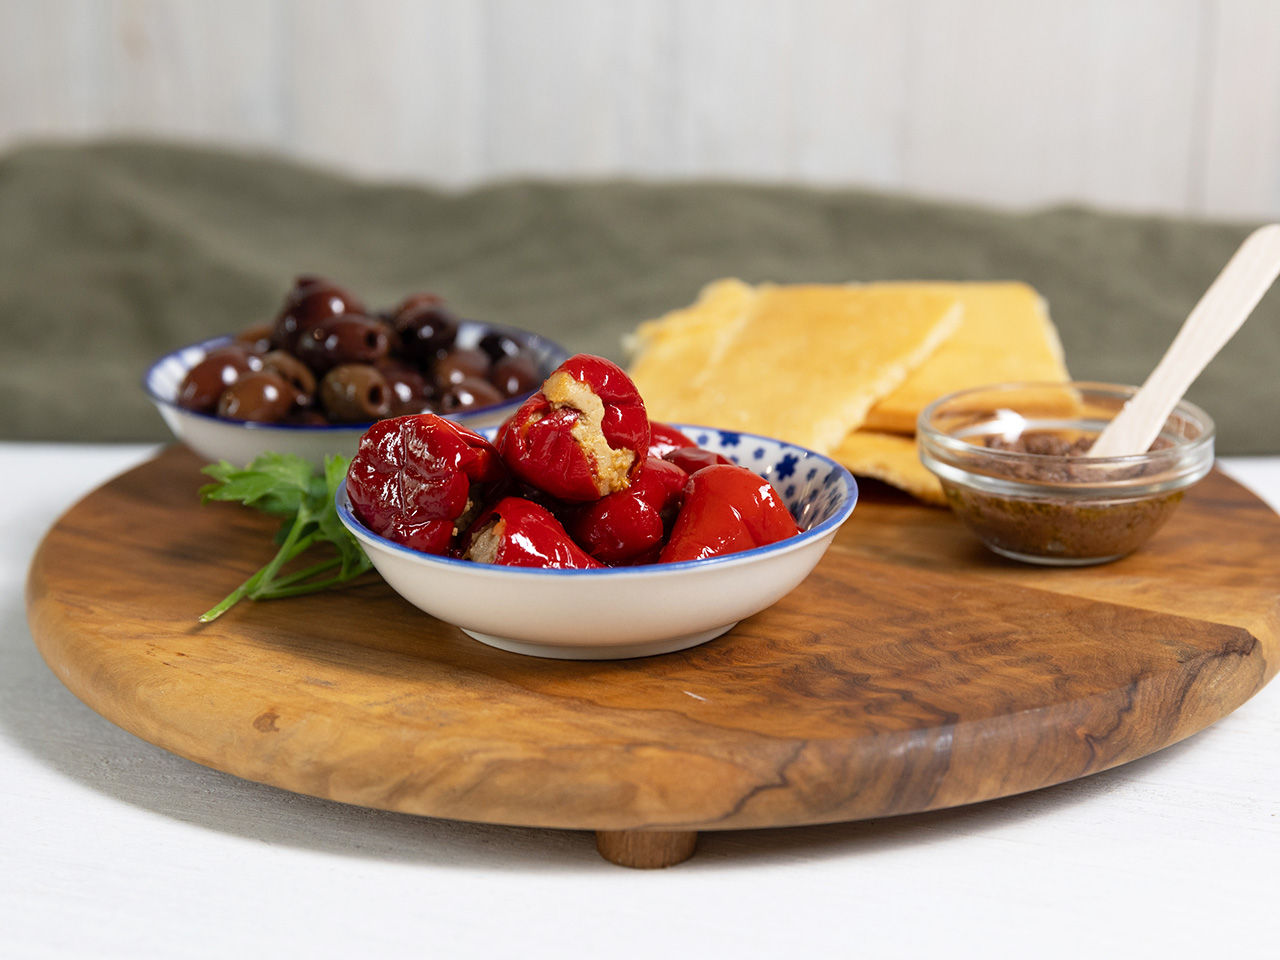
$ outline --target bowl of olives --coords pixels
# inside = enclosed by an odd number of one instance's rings
[[[350,291],[321,276],[298,276],[273,322],[177,349],[156,361],[144,375],[144,388],[174,435],[204,458],[242,464],[267,451],[298,454],[318,464],[328,454],[351,455],[369,424],[386,417],[425,412],[438,413],[474,429],[499,424],[508,417],[569,354],[560,345],[526,330],[457,317],[434,293],[412,294],[390,309],[371,311]]]

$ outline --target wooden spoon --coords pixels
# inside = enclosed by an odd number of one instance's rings
[[[1138,392],[1126,404],[1118,416],[1103,430],[1086,456],[1093,457],[1125,456],[1147,452],[1176,404],[1205,367],[1247,319],[1280,272],[1280,224],[1271,224],[1255,230],[1242,244],[1188,316],[1171,345]]]

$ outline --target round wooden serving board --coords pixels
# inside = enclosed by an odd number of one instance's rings
[[[1198,486],[1145,550],[1112,565],[1070,570],[1021,566],[989,554],[945,511],[922,507],[878,486],[868,491],[817,570],[792,595],[718,639],[688,651],[630,661],[580,662],[527,658],[488,647],[410,607],[373,575],[350,589],[291,600],[242,604],[210,626],[195,618],[270,557],[274,522],[233,504],[198,505],[198,461],[177,447],[95,491],[60,519],[37,551],[27,584],[32,634],[51,669],[89,706],[132,733],[192,760],[248,779],[348,803],[437,817],[505,824],[595,830],[602,854],[630,865],[662,865],[687,857],[699,830],[784,826],[879,817],[969,803],[1052,785],[1141,757],[1196,732],[1237,707],[1270,680],[1280,661],[1280,518],[1251,494],[1216,471]]]

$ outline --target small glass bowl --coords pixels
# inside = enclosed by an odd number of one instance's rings
[[[1091,459],[1079,453],[1035,453],[990,447],[986,444],[1008,445],[1051,436],[1084,450],[1136,392],[1137,387],[1087,382],[1067,383],[1004,383],[957,392],[937,400],[921,412],[916,429],[921,460],[940,480],[951,509],[993,552],[1017,560],[1044,565],[1077,566],[1115,561],[1137,549],[1169,518],[1187,489],[1211,471],[1214,460],[1214,423],[1204,411],[1186,400],[1179,403],[1146,454]]]

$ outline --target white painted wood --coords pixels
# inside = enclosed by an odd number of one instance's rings
[[[660,175],[676,170],[679,161],[672,133],[673,119],[682,108],[684,87],[676,0],[637,0],[633,2],[596,5],[609,7],[616,21],[614,28],[619,37],[607,75],[597,82],[613,88],[615,144],[616,154],[613,168],[598,171],[605,174],[624,172],[639,175]]]
[[[1203,156],[1201,175],[1193,200],[1196,211],[1222,216],[1271,219],[1280,216],[1280,4],[1270,0],[1225,0],[1212,4],[1209,55],[1212,66],[1206,97],[1206,123],[1198,133],[1198,146]]]
[[[1197,0],[1151,0],[1117,3],[1107,0],[1048,4],[1009,0],[954,3],[949,0],[923,0],[915,5],[909,30],[907,130],[903,181],[955,196],[993,198],[1016,204],[1061,200],[1089,200],[1123,208],[1176,207],[1186,198],[1190,180],[1190,145],[1194,110],[1199,21]]]
[[[663,12],[658,4],[636,4],[629,23],[622,14],[623,5],[581,0],[565,0],[553,6],[510,0],[495,0],[486,7],[484,76],[483,159],[491,175],[555,174],[571,156],[578,172],[588,175],[608,172],[620,166],[621,113],[618,108],[624,82],[614,67],[633,44],[644,45],[652,18],[642,14]],[[650,115],[649,105],[641,102],[638,113]],[[643,81],[631,89],[633,94],[645,92]],[[655,61],[646,66],[660,72],[664,65]]]
[[[101,94],[102,61],[110,41],[105,39],[108,8],[94,0],[70,0],[54,4],[33,0],[6,0],[0,4],[0,146],[23,136],[50,136],[95,133],[104,127],[105,104]]]
[[[792,42],[795,25],[790,6],[762,0],[711,0],[678,5],[679,74],[683,82],[672,140],[682,166],[675,172],[698,174],[712,169],[727,177],[779,177],[788,167],[793,75],[796,59],[804,55]]]
[[[908,86],[907,82],[910,15],[910,4],[895,0],[850,3],[839,0],[804,0],[792,6],[796,19],[792,37],[790,147],[786,176],[800,181],[894,188],[904,186],[903,158]]]
[[[159,130],[187,137],[208,136],[232,144],[270,144],[284,120],[278,66],[282,40],[275,3],[252,0],[221,0],[217,3],[174,3],[163,0],[129,0],[108,5],[109,17],[104,35],[111,41],[100,49],[103,91],[102,129],[114,132],[149,132]]]
[[[379,0],[363,4],[349,0],[284,0],[285,88],[288,105],[287,150],[305,158],[368,175],[455,183],[474,178],[485,166],[480,124],[485,108],[484,5],[463,0],[422,3],[412,0]]]
[[[32,960],[47,958],[408,957],[488,958],[821,957],[1142,957],[1271,956],[1280,933],[1279,897],[1280,681],[1209,729],[1152,757],[1061,787],[961,809],[867,823],[703,834],[695,859],[667,871],[627,871],[600,860],[589,833],[493,827],[383,813],[293,795],[197,766],[134,738],[96,716],[66,691],[42,662],[26,629],[20,585],[39,536],[74,498],[148,453],[150,448],[0,443],[0,585],[0,954]],[[1280,457],[1223,462],[1280,506]]]
[[[463,186],[508,176],[724,177],[883,187],[1005,205],[1075,200],[1120,208],[1260,216],[1280,210],[1280,5],[1267,0],[748,0],[431,0],[219,0],[5,0],[0,5],[0,149],[31,137],[136,134],[269,149],[357,174]]]

